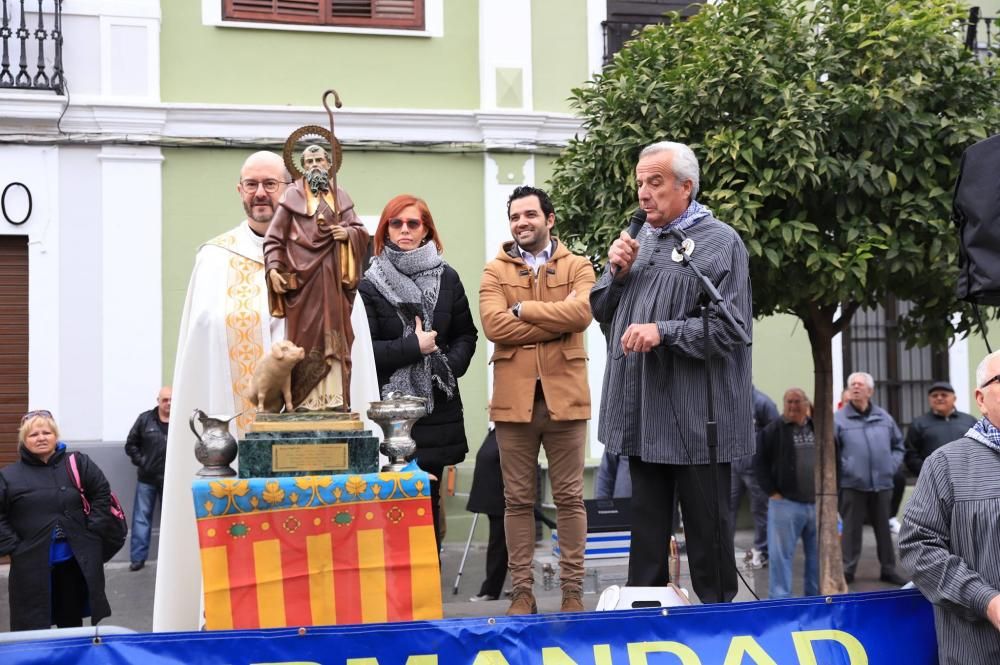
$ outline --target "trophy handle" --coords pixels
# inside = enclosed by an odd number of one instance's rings
[[[202,420],[205,418],[205,414],[199,408],[195,408],[189,420],[189,425],[191,430],[194,434],[200,443],[202,440],[202,435],[196,430],[195,425],[195,419]]]

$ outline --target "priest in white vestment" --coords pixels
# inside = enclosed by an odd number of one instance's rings
[[[181,319],[173,381],[172,411],[178,421],[169,431],[163,494],[153,620],[153,631],[197,631],[203,623],[201,565],[191,485],[200,466],[194,456],[195,438],[186,422],[196,407],[208,414],[228,417],[244,413],[233,422],[232,433],[239,438],[252,418],[251,403],[244,397],[258,359],[277,341],[284,338],[284,320],[270,317],[264,273],[263,235],[289,178],[280,155],[259,151],[245,161],[238,186],[248,218],[239,225],[202,245],[198,250]],[[355,336],[352,352],[351,404],[361,413],[367,427],[379,431],[364,415],[369,402],[380,399],[367,317],[362,299],[357,297],[350,317]]]

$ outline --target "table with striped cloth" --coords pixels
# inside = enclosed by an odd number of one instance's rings
[[[439,567],[433,526],[428,475],[412,465],[402,472],[370,474],[238,479],[198,479],[192,483],[204,580],[206,628],[219,629],[324,625],[434,619],[442,617]]]

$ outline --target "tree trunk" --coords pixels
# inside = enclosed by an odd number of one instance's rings
[[[815,374],[813,408],[813,423],[817,448],[816,481],[817,494],[816,499],[819,563],[819,589],[821,594],[833,594],[846,593],[848,589],[843,574],[843,564],[838,525],[838,495],[837,456],[834,439],[832,391],[832,360],[831,345],[834,329],[832,320],[824,312],[814,310],[805,326],[809,335]]]

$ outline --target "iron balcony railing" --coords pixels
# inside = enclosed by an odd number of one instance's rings
[[[1000,45],[1000,37],[997,33],[997,17],[985,17],[981,15],[981,9],[973,6],[970,10],[966,33],[966,47],[974,51],[981,56],[986,57],[995,55]]]
[[[614,55],[621,49],[625,42],[631,39],[634,32],[642,30],[647,25],[661,21],[656,20],[631,21],[617,20],[606,20],[602,22],[604,44],[603,65],[609,64]]]
[[[62,54],[63,36],[61,27],[62,19],[62,0],[0,0],[2,7],[0,30],[0,88],[48,90],[63,94],[64,83]],[[28,66],[31,60],[35,63],[33,68]]]
[[[995,56],[1000,50],[1000,18],[982,16],[980,7],[971,7],[966,27],[965,46],[982,57]],[[607,20],[602,22],[604,42],[604,64],[608,65],[616,52],[621,49],[625,42],[632,38],[633,33],[640,30],[647,25],[665,21],[662,17],[649,17],[644,20]]]

